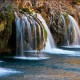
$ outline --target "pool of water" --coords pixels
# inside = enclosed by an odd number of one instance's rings
[[[49,58],[48,59],[36,60],[26,60],[14,59],[0,60],[0,80],[80,80],[80,56],[66,55],[68,53],[66,52],[67,53],[63,52],[61,52],[66,54],[55,54],[57,53],[53,54],[55,53],[52,54],[46,53]],[[76,52],[74,53],[80,54],[79,50],[78,52]]]

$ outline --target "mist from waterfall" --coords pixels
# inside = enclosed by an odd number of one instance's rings
[[[55,48],[55,45],[54,40],[46,23],[42,16],[39,14],[34,15],[24,14],[22,16],[18,16],[16,12],[15,11],[15,16],[16,30],[16,48],[17,56],[25,56],[24,53],[24,52],[31,51],[38,51],[38,48],[40,48],[40,50],[50,50],[51,48]],[[47,36],[47,40],[45,36],[45,34]]]

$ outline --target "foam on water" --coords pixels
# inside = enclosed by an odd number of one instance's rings
[[[22,73],[20,71],[12,70],[14,69],[10,69],[6,68],[8,69],[4,68],[0,68],[0,76],[9,75],[18,73]]]
[[[2,61],[0,61],[0,62],[4,62]]]
[[[61,49],[55,48],[53,49],[45,51],[47,50],[43,50],[42,52],[46,52],[50,54],[64,54],[70,56],[80,56],[80,52],[78,51],[70,51]]]
[[[73,45],[69,46],[63,46],[61,47],[68,48],[80,48],[80,45]]]
[[[42,60],[49,59],[49,57],[14,57],[14,59],[26,60]]]

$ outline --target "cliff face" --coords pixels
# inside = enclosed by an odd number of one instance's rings
[[[54,14],[62,12],[65,12],[75,17],[77,21],[79,21],[78,18],[77,14],[78,16],[80,13],[80,0],[33,0],[31,1],[35,1],[34,4],[34,8],[38,10],[40,13],[42,12],[46,12],[47,16],[49,13]],[[44,17],[46,16],[44,15],[43,15]],[[43,14],[44,13],[42,13],[42,14]],[[48,20],[47,19],[47,21],[48,21]]]
[[[56,10],[67,9],[70,8],[68,7],[72,5],[71,4],[72,0],[48,0],[44,1],[46,0],[42,1],[38,1],[38,0],[36,2],[37,6],[41,6],[40,5],[45,3],[45,4],[53,10],[55,9]]]
[[[57,44],[59,45],[60,43],[60,46],[62,41],[63,43],[62,39],[63,41],[63,35],[64,31],[63,33],[64,29],[63,27],[59,28],[58,26],[58,22],[60,22],[60,17],[61,13],[64,13],[72,15],[76,20],[78,23],[79,25],[80,23],[80,0],[39,0],[41,1],[37,0],[35,4],[35,7],[38,11],[39,12],[42,14],[48,25],[52,33],[53,36],[54,34],[54,38]]]
[[[40,7],[44,5],[46,6],[44,7],[47,7],[51,9],[51,10],[55,12],[56,11],[73,11],[73,10],[76,4],[77,5],[79,6],[80,4],[80,0],[0,0],[0,9],[5,6],[9,4],[9,3],[12,4],[13,7],[16,8],[22,8],[30,6],[32,6],[36,8]]]

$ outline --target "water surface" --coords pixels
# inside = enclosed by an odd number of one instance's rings
[[[51,58],[48,59],[42,60],[15,60],[17,59],[9,60],[11,59],[7,60],[9,59],[5,60],[1,60],[0,63],[0,80],[80,80],[80,56],[69,56],[65,54],[50,54],[46,55]],[[79,51],[78,54],[80,53]]]

